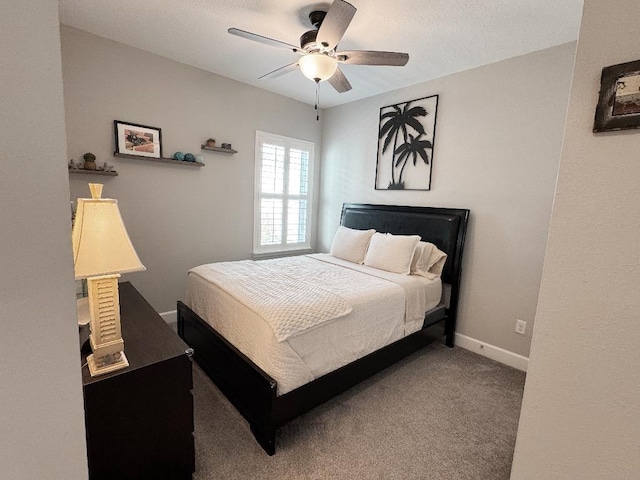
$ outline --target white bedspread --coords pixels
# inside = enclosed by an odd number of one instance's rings
[[[343,298],[352,308],[350,313],[318,324],[280,342],[269,322],[242,303],[229,292],[219,287],[207,277],[215,274],[209,269],[199,267],[189,272],[185,300],[187,305],[262,369],[277,381],[279,396],[414,332],[421,328],[425,312],[439,304],[442,291],[441,280],[429,280],[422,277],[399,275],[342,261],[325,254],[317,254],[298,258],[307,258],[298,264],[286,258],[253,263],[273,262],[282,275],[300,275],[305,283],[313,282],[317,286]],[[298,266],[303,263],[312,266],[311,271],[301,272]]]
[[[343,297],[321,286],[328,283],[333,284],[348,281],[341,273],[339,269],[305,256],[298,256],[257,262],[249,260],[243,261],[214,263],[196,267],[190,272],[197,274],[223,289],[260,316],[271,326],[278,341],[281,342],[327,321],[341,317],[351,312],[352,308]],[[317,278],[322,278],[323,282],[318,282]]]

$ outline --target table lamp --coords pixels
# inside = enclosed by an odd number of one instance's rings
[[[92,199],[78,199],[76,214],[72,236],[75,279],[87,279],[89,324],[91,333],[89,337],[92,353],[86,358],[91,376],[101,375],[127,367],[129,364],[124,353],[124,342],[121,334],[118,283],[119,274],[145,270],[131,243],[118,208],[116,199],[101,199],[103,185],[89,183]]]

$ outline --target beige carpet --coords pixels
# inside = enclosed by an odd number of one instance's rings
[[[195,479],[407,479],[496,480],[509,478],[525,377],[523,373],[460,348],[449,349],[441,344],[433,344],[284,426],[278,432],[275,457],[268,457],[255,441],[246,422],[199,368],[194,363],[194,388],[196,467]]]

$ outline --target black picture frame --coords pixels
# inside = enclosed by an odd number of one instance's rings
[[[439,96],[437,94],[380,108],[375,186],[375,190],[430,190],[435,143],[437,112]]]
[[[602,71],[599,99],[596,109],[593,133],[640,128],[640,60],[620,64],[606,67]],[[623,93],[624,89],[628,91]]]
[[[151,158],[162,158],[162,134],[160,128],[128,122],[118,120],[114,120],[115,153],[136,156]]]

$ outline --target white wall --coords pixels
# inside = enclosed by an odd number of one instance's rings
[[[638,349],[640,338],[640,256],[638,242],[640,235],[640,155],[640,131],[592,134],[593,123],[603,67],[640,59],[637,37],[640,23],[640,11],[637,0],[585,1],[564,140],[529,367],[512,472],[512,479],[636,479],[640,471],[640,356]]]
[[[323,161],[321,187],[319,235],[319,248],[327,251],[339,220],[342,202],[353,202],[459,207],[472,209],[465,254],[458,325],[457,331],[467,336],[524,356],[529,354],[530,334],[535,312],[562,137],[575,45],[571,43],[434,80],[375,97],[326,110],[323,124]],[[379,111],[380,107],[427,96],[439,93],[439,101],[431,191],[374,191]],[[528,332],[524,337],[514,333],[516,317],[528,321]]]
[[[2,165],[0,176],[0,426],[0,477],[13,480],[42,478],[66,480],[87,478],[87,472],[80,362],[70,235],[69,183],[65,163],[66,153],[58,14],[58,4],[55,0],[13,1],[3,2],[0,24],[0,158]]]
[[[133,243],[147,271],[126,276],[159,312],[175,310],[175,301],[182,298],[187,269],[203,263],[250,258],[252,246],[255,131],[260,130],[315,142],[317,159],[321,154],[321,130],[314,107],[62,25],[62,56],[69,156],[78,162],[88,150],[96,155],[98,164],[106,162],[116,166],[119,177],[71,176],[71,199],[88,196],[87,181],[103,180],[105,184],[103,195],[118,199],[122,214]],[[163,156],[170,157],[176,151],[204,154],[206,166],[199,168],[127,159],[113,158],[114,144],[113,123],[115,119],[162,128]],[[231,156],[200,151],[200,146],[211,135],[220,143],[231,143],[239,153]]]

